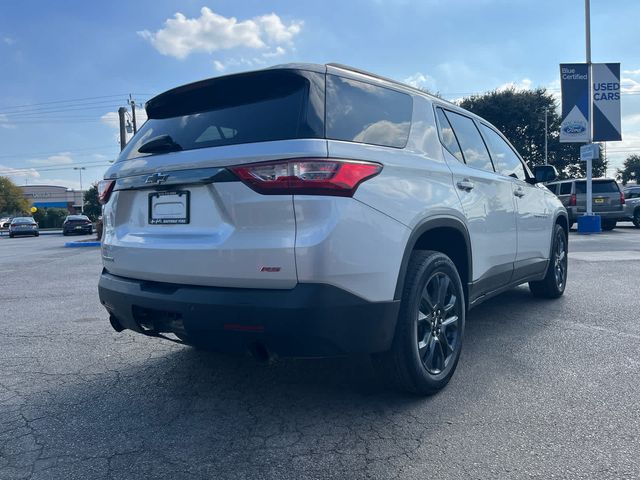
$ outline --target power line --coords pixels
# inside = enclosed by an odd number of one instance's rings
[[[88,97],[71,99],[67,100],[59,100],[36,103],[29,104],[0,107],[0,111],[6,109],[22,108],[27,107],[31,107],[43,105],[47,105],[63,103],[78,102],[88,100],[92,100],[108,98],[121,97],[127,97],[130,93],[122,93],[124,94],[119,94],[99,96]],[[132,95],[146,97],[155,95],[156,94],[140,93],[132,93]]]
[[[0,158],[4,158],[11,157],[9,158],[22,157],[39,157],[54,155],[58,155],[62,153],[68,153],[69,155],[73,155],[77,153],[77,152],[86,151],[98,150],[110,148],[117,148],[117,144],[115,142],[112,144],[102,146],[98,146],[82,148],[78,148],[73,150],[61,150],[46,152],[21,153],[19,154],[0,154]],[[87,155],[92,153],[88,153]]]

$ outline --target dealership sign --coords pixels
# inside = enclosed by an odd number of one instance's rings
[[[589,142],[589,108],[588,101],[589,95],[588,90],[588,69],[586,64],[560,64],[561,80],[562,102],[562,118],[560,130],[560,142],[579,142],[584,143]]]
[[[562,118],[560,132],[560,141],[586,143],[590,141],[589,128],[589,91],[588,68],[587,64],[560,64],[562,99]],[[593,117],[593,141],[610,141],[621,140],[620,97],[620,63],[612,64],[592,64],[593,83],[592,87]]]
[[[621,132],[620,87],[620,63],[608,63],[606,64],[592,64],[593,84],[593,141],[622,141]]]

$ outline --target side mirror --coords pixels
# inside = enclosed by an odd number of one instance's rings
[[[534,183],[543,183],[550,182],[554,180],[558,177],[558,173],[555,167],[551,165],[539,165],[534,167]]]

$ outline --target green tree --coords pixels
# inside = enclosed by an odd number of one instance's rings
[[[69,215],[69,210],[62,208],[47,208],[45,216],[43,220],[44,225],[39,225],[44,228],[62,228],[62,225],[67,215]]]
[[[84,194],[84,206],[83,208],[84,214],[88,216],[92,221],[96,221],[101,214],[102,210],[101,205],[99,201],[98,188],[97,183],[94,183]]]
[[[485,94],[465,98],[460,102],[460,106],[488,120],[502,132],[531,166],[544,164],[544,155],[545,133],[544,126],[546,109],[548,126],[548,161],[557,168],[561,178],[573,178],[586,176],[585,164],[579,160],[580,143],[559,143],[560,120],[556,103],[552,95],[544,87],[533,90],[520,90],[510,89],[499,91],[492,91]],[[604,176],[606,169],[606,163],[602,157],[593,163],[593,177]]]
[[[633,154],[629,156],[624,162],[622,170],[618,168],[616,177],[625,185],[630,181],[634,181],[638,184],[640,184],[640,155]]]
[[[29,202],[24,198],[23,191],[8,178],[0,176],[0,214],[11,215],[25,215],[29,208]]]

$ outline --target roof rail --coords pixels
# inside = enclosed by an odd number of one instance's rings
[[[365,70],[350,66],[338,63],[328,63],[327,66],[338,68],[356,73],[375,78],[381,80],[407,88],[418,91],[422,93],[428,93],[421,90],[417,88],[399,81],[386,77],[376,74],[370,72]]]
[[[362,69],[338,63],[329,63],[325,65],[371,77],[397,85],[407,89],[409,89],[437,100],[453,106],[457,106],[456,104],[448,100],[407,84],[390,78],[375,74]]]

